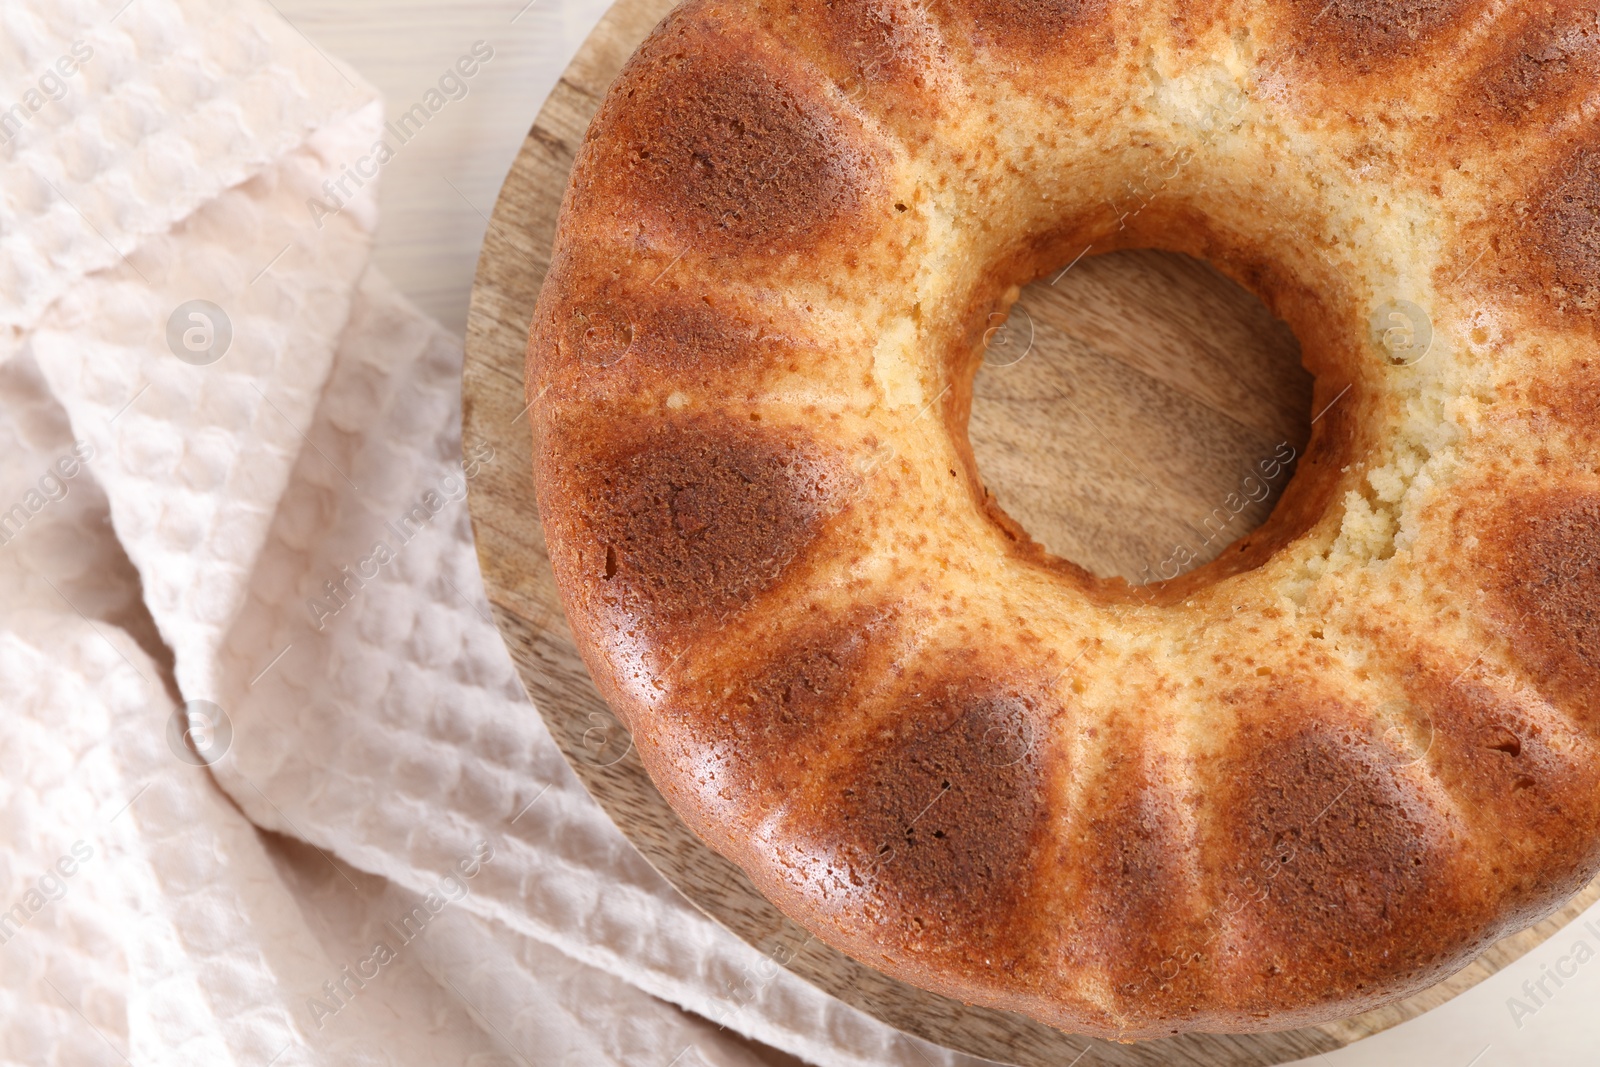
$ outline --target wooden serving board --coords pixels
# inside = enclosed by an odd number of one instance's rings
[[[1417,1016],[1470,988],[1558,931],[1600,895],[1599,881],[1550,919],[1493,947],[1471,966],[1421,995],[1338,1023],[1268,1035],[1193,1035],[1123,1046],[1061,1033],[1019,1016],[963,1005],[892,980],[820,944],[760,896],[740,870],[702,844],[679,820],[649,780],[625,731],[595,690],[574,648],[553,582],[534,502],[522,364],[529,321],[548,263],[560,203],[576,148],[611,79],[675,0],[619,0],[588,38],[539,114],[500,193],[479,262],[470,308],[463,389],[463,444],[469,450],[486,441],[499,457],[470,486],[469,503],[483,575],[499,626],[530,697],[581,779],[634,845],[685,896],[726,927],[815,985],[893,1026],[950,1048],[1021,1067],[1062,1067],[1090,1047],[1097,1065],[1153,1065],[1180,1062],[1213,1067],[1278,1064],[1330,1051]],[[1144,580],[1208,560],[1265,517],[1289,475],[1264,479],[1258,461],[1301,448],[1309,435],[1311,392],[1293,336],[1260,303],[1202,263],[1153,251],[1087,258],[1027,289],[1007,324],[996,322],[976,387],[970,433],[980,469],[1004,507],[1047,547],[1101,574]],[[1218,507],[1229,524],[1216,531]]]

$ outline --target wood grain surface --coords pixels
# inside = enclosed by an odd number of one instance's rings
[[[1558,931],[1600,896],[1599,881],[1542,924],[1497,944],[1467,969],[1417,996],[1337,1023],[1266,1035],[1191,1035],[1124,1046],[1061,1033],[1019,1016],[963,1005],[892,980],[822,945],[761,897],[740,870],[705,846],[683,825],[650,782],[625,731],[595,690],[575,650],[555,589],[534,504],[522,364],[529,320],[545,272],[572,156],[612,77],[673,0],[620,0],[601,21],[561,78],[529,133],[498,198],[479,261],[469,315],[463,391],[463,447],[489,442],[503,458],[472,482],[469,501],[482,570],[500,629],[531,699],[587,788],[647,860],[699,908],[796,974],[892,1026],[948,1047],[1020,1067],[1069,1065],[1088,1047],[1096,1063],[1145,1067],[1173,1063],[1226,1067],[1278,1064],[1333,1050],[1428,1011],[1486,978]],[[975,391],[970,433],[981,472],[1003,505],[1044,545],[1100,574],[1144,580],[1183,561],[1197,566],[1264,518],[1288,476],[1266,483],[1255,470],[1257,460],[1303,446],[1315,414],[1293,336],[1255,300],[1202,263],[1158,252],[1129,252],[1087,259],[1028,288],[1007,323],[995,322]],[[1219,535],[1203,520],[1232,496],[1251,501]]]

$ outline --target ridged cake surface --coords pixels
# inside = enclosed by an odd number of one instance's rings
[[[1594,116],[1600,31],[1594,4],[1473,0],[687,0],[652,33],[612,87],[577,154],[548,277],[533,316],[527,378],[539,504],[551,560],[578,647],[662,792],[703,840],[741,866],[771,900],[827,942],[878,969],[937,992],[1110,1038],[1287,1028],[1351,1014],[1426,987],[1569,898],[1600,864],[1600,126]],[[1097,578],[1035,545],[986,493],[964,430],[985,331],[1027,282],[1089,253],[1157,247],[1209,259],[1294,327],[1316,382],[1312,441],[1272,519],[1209,565],[1145,588]],[[1411,361],[1377,342],[1391,302],[1432,326],[1427,354]]]

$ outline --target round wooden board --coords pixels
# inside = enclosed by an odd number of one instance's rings
[[[1084,1063],[1127,1065],[1189,1063],[1211,1067],[1278,1064],[1331,1051],[1428,1011],[1478,983],[1558,931],[1600,895],[1599,880],[1547,921],[1499,943],[1459,974],[1412,998],[1337,1023],[1265,1035],[1191,1035],[1124,1046],[1061,1033],[1020,1016],[960,1004],[890,979],[822,945],[765,901],[740,870],[699,842],[662,799],[577,655],[554,585],[533,496],[522,367],[529,321],[549,260],[561,199],[577,146],[611,79],[675,0],[619,0],[586,41],[539,114],[502,188],[479,260],[468,323],[463,392],[463,447],[490,443],[499,457],[470,487],[469,503],[483,575],[499,626],[531,699],[586,787],[641,853],[685,896],[726,927],[814,985],[895,1027],[950,1048],[1021,1067],[1060,1067],[1092,1048]],[[994,331],[974,402],[970,436],[984,477],[1008,511],[1049,548],[1100,573],[1147,580],[1181,562],[1203,562],[1266,515],[1287,477],[1263,478],[1257,461],[1303,444],[1310,430],[1310,391],[1292,335],[1249,296],[1206,266],[1177,256],[1136,252],[1086,259],[1027,290],[1007,325]],[[1236,515],[1223,502],[1260,496]]]

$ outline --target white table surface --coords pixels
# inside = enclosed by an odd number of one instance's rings
[[[482,40],[494,54],[467,83],[467,96],[449,103],[384,166],[379,187],[381,219],[373,260],[405,294],[448,327],[463,332],[476,257],[501,183],[542,103],[578,47],[609,4],[607,0],[375,0],[270,0],[282,15],[323,51],[348,63],[382,92],[391,117],[417,103],[456,59]]]
[[[311,0],[273,0],[281,13],[322,50],[346,61],[383,92],[391,114],[415,104],[455,59],[483,40],[495,54],[469,83],[467,96],[450,104],[397,154],[383,170],[375,261],[406,294],[451,329],[462,332],[479,245],[502,180],[546,95],[606,6],[606,0]],[[1507,971],[1425,1017],[1336,1053],[1305,1062],[1329,1067],[1374,1067],[1395,1064],[1419,1067],[1600,1066],[1600,911],[1600,906]],[[1536,988],[1542,978],[1547,997]]]

